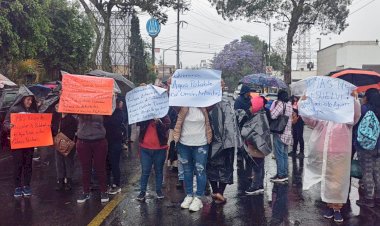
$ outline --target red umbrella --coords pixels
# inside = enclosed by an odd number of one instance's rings
[[[350,69],[345,69],[329,73],[328,76],[334,77],[335,78],[339,78],[351,83],[358,87],[357,91],[359,92],[363,92],[369,89],[370,88],[375,88],[380,89],[380,74],[374,71],[367,70],[361,69],[356,69],[348,68]]]

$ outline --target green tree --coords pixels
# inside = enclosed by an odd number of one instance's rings
[[[144,47],[144,43],[141,37],[140,30],[139,20],[135,13],[133,13],[131,21],[131,36],[129,48],[129,52],[131,56],[130,72],[132,81],[136,83],[136,84],[143,83],[147,82],[147,79],[148,69],[146,61],[147,57]]]
[[[47,12],[50,5],[50,0],[43,1],[37,0],[14,0],[10,1],[0,1],[0,67],[4,73],[8,74],[9,66],[11,62],[15,63],[21,59],[35,58],[39,52],[47,50],[48,42],[46,34],[50,32],[51,24],[49,18],[48,20]]]
[[[112,14],[113,10],[117,9],[125,13],[129,13],[136,7],[148,13],[157,18],[164,23],[167,21],[167,17],[166,13],[161,9],[164,7],[170,7],[176,5],[176,0],[143,0],[145,1],[137,0],[111,0],[107,1],[99,0],[90,0],[91,4],[95,7],[98,13],[100,14],[102,21],[98,21],[91,10],[89,10],[89,7],[85,0],[79,0],[85,9],[91,20],[91,23],[94,27],[95,31],[99,30],[100,32],[99,26],[104,26],[104,33],[102,49],[102,69],[108,71],[112,71],[111,64],[110,48],[111,46],[111,26],[110,21]],[[95,46],[92,56],[97,53],[99,48],[100,44]],[[95,33],[99,36],[98,32]],[[97,41],[99,38],[97,36]]]
[[[225,18],[233,19],[242,18],[246,18],[250,21],[257,20],[268,21],[272,18],[276,19],[275,27],[279,29],[287,30],[286,45],[286,54],[284,74],[286,84],[287,83],[291,83],[291,70],[292,48],[294,37],[297,31],[302,32],[313,27],[319,28],[321,30],[326,34],[330,32],[340,33],[349,25],[345,22],[349,14],[348,6],[351,4],[352,0],[337,0],[333,1],[329,0],[258,0],[254,1],[248,0],[208,0],[214,4],[218,12]]]
[[[48,11],[48,17],[52,24],[53,29],[47,34],[48,46],[47,50],[40,53],[39,57],[44,64],[47,74],[54,75],[52,79],[57,79],[60,70],[63,70],[71,72],[82,73],[88,69],[89,65],[89,57],[93,42],[93,35],[94,33],[91,25],[86,15],[81,13],[79,9],[80,5],[76,3],[69,3],[68,1],[56,0],[51,0],[51,5]]]

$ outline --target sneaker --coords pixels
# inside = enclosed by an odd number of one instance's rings
[[[288,177],[286,176],[282,177],[278,176],[270,181],[272,181],[272,182],[276,183],[287,182],[288,181]]]
[[[121,192],[121,188],[120,187],[115,185],[116,186],[112,186],[107,192],[108,194],[113,195],[114,195]]]
[[[185,209],[189,209],[189,208],[192,203],[194,198],[191,196],[186,196],[184,200],[181,204],[181,208]]]
[[[23,195],[23,191],[21,187],[19,187],[15,189],[14,197],[16,198],[24,196]]]
[[[341,212],[339,211],[334,211],[334,222],[339,223],[343,222],[343,218]]]
[[[277,174],[271,177],[270,176],[270,180],[276,179],[278,176]]]
[[[30,186],[24,186],[22,190],[23,195],[26,197],[33,195],[32,194],[32,192]]]
[[[145,192],[140,192],[136,199],[139,201],[144,201],[145,199]]]
[[[157,199],[163,199],[164,197],[163,193],[161,192],[163,191],[158,191],[156,192],[157,196]]]
[[[203,204],[201,200],[197,197],[195,197],[192,202],[190,206],[189,205],[189,210],[193,212],[197,212],[198,211],[202,208],[203,208]]]
[[[304,153],[300,153],[296,156],[299,158],[305,158],[305,157]]]
[[[262,186],[258,188],[256,187],[251,186],[247,191],[246,189],[245,193],[248,195],[256,195],[263,194],[264,192],[264,188]]]
[[[83,203],[90,199],[90,194],[88,193],[82,193],[77,200],[77,203]]]
[[[325,212],[323,216],[324,218],[329,219],[333,218],[334,216],[334,210],[332,208],[328,208]]]
[[[107,193],[106,192],[102,192],[101,195],[101,202],[104,203],[109,202],[109,197]]]
[[[372,199],[360,198],[362,199],[357,200],[356,203],[358,206],[363,207],[374,208],[375,206],[375,201]]]

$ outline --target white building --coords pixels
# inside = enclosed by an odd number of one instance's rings
[[[376,41],[350,41],[343,43],[338,43],[322,49],[317,52],[317,75],[325,75],[332,71],[348,68],[357,68],[370,69],[380,71],[380,48],[379,43],[376,39]]]

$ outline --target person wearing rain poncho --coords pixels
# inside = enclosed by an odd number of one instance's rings
[[[354,105],[354,114],[353,123],[338,123],[331,121],[324,121],[306,117],[303,117],[304,123],[313,129],[310,136],[309,147],[309,151],[305,167],[303,189],[307,190],[317,183],[321,182],[321,195],[322,201],[327,203],[327,209],[324,217],[329,219],[333,218],[337,222],[342,222],[343,220],[340,210],[347,201],[350,183],[350,175],[352,144],[352,131],[353,127],[358,121],[361,115],[360,108],[360,104],[356,99]],[[302,109],[302,101],[299,104],[299,108]],[[357,98],[357,93],[351,94]],[[303,101],[308,97],[303,97]]]
[[[14,197],[29,196],[31,195],[31,190],[30,186],[32,175],[32,162],[34,150],[32,146],[31,148],[13,149],[11,151],[13,157],[14,165],[14,176],[15,190]],[[21,86],[18,93],[18,96],[6,116],[4,122],[4,127],[5,131],[9,133],[13,126],[10,121],[11,114],[22,113],[37,113],[37,107],[36,100],[33,93],[24,86]],[[21,179],[23,175],[23,180]]]
[[[224,191],[228,183],[229,184],[233,184],[233,167],[235,151],[236,148],[241,146],[240,137],[237,126],[235,113],[229,100],[223,99],[222,101],[216,104],[210,112],[209,116],[213,133],[213,139],[210,148],[207,166],[207,176],[212,188],[212,197],[216,203],[225,203]],[[224,87],[224,83],[222,80],[222,88]]]

